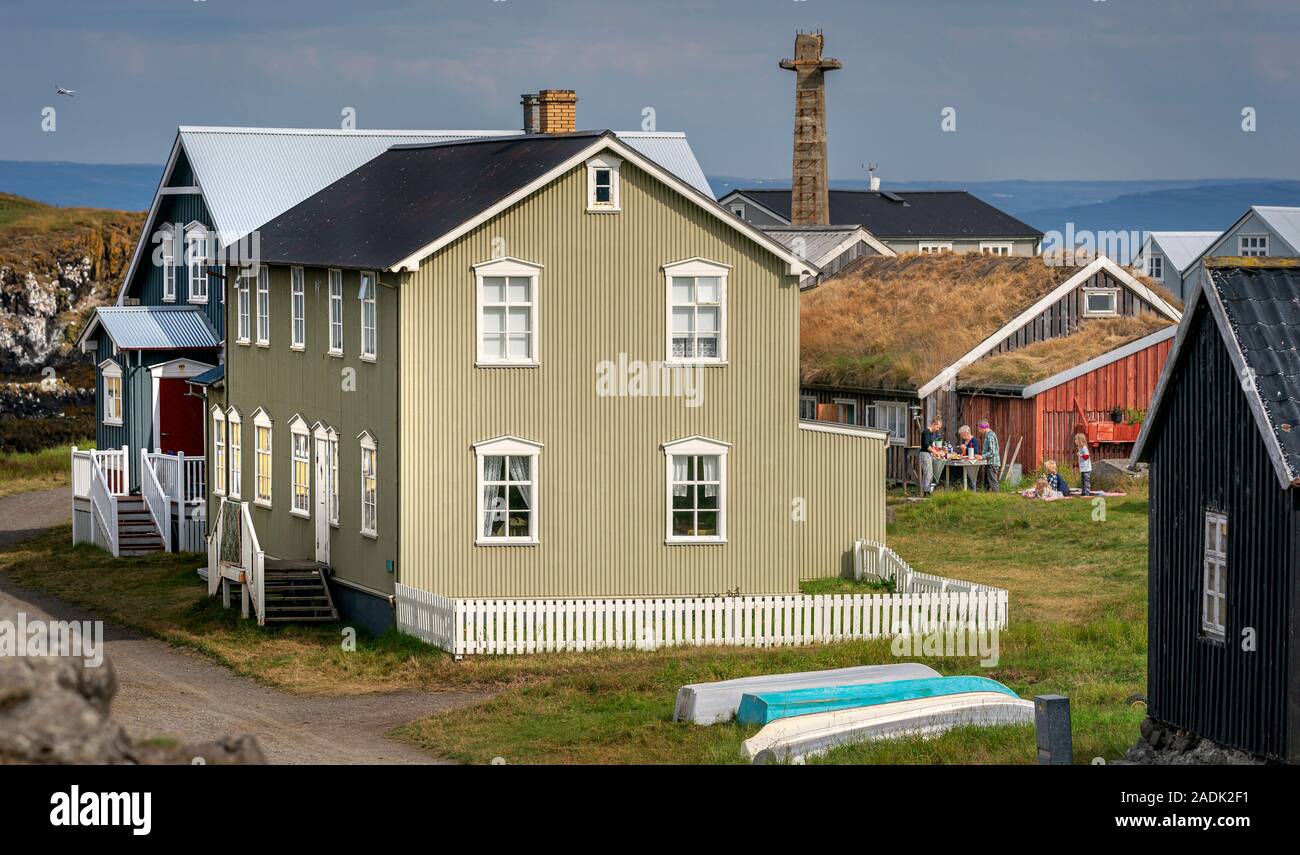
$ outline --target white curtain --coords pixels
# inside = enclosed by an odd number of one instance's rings
[[[702,464],[702,473],[699,480],[716,482],[720,480],[720,474],[719,457],[715,456],[706,456],[699,458]],[[716,498],[718,491],[718,484],[708,484],[703,487],[705,497],[712,498]]]
[[[672,478],[673,482],[673,495],[676,497],[684,497],[688,495],[688,488],[686,484],[682,483],[688,480],[688,465],[689,457],[682,455],[672,457],[673,474]]]
[[[530,481],[529,468],[530,458],[518,456],[509,457],[510,471],[510,480],[514,482]],[[531,508],[531,486],[521,486],[516,489],[524,501],[524,506],[521,510],[527,510]]]
[[[506,516],[504,498],[497,500],[495,494],[500,487],[488,486],[490,482],[501,482],[504,478],[505,458],[500,456],[486,456],[483,461],[483,478],[484,482],[483,507],[485,512],[483,525],[484,529],[483,536],[491,536],[494,523],[504,523]]]

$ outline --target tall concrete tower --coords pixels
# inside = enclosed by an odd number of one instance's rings
[[[822,58],[824,39],[821,31],[807,33],[799,32],[796,36],[794,58],[782,60],[779,64],[781,68],[796,71],[795,112],[793,151],[791,222],[796,225],[822,225],[830,223],[827,166],[825,86],[824,72],[841,68],[841,61]]]

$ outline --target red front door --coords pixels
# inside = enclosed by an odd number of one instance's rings
[[[158,445],[162,452],[170,454],[181,452],[188,456],[202,457],[204,453],[203,418],[203,403],[201,398],[187,394],[188,384],[184,379],[165,379],[160,379],[159,404],[160,410],[159,414],[160,434]]]

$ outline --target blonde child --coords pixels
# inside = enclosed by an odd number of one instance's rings
[[[1077,433],[1074,438],[1076,453],[1081,480],[1081,494],[1085,496],[1091,495],[1091,484],[1092,462],[1086,435],[1082,433]]]
[[[1055,460],[1049,460],[1044,461],[1044,477],[1050,487],[1062,495],[1068,495],[1070,490],[1068,483],[1065,478],[1058,470],[1058,466]]]

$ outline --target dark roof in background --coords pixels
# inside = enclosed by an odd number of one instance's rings
[[[386,269],[535,180],[610,132],[606,131],[556,135],[516,136],[473,141],[393,147],[259,228],[260,251],[263,262]]]
[[[1254,384],[1242,383],[1248,395],[1255,395],[1267,418],[1273,435],[1292,473],[1300,473],[1300,267],[1272,268],[1210,268],[1209,278],[1246,365],[1254,374]]]
[[[857,190],[829,190],[831,224],[860,224],[877,237],[957,237],[986,238],[1043,236],[1042,232],[964,191],[912,191],[895,193]],[[788,220],[790,216],[791,190],[742,189],[737,191]]]

